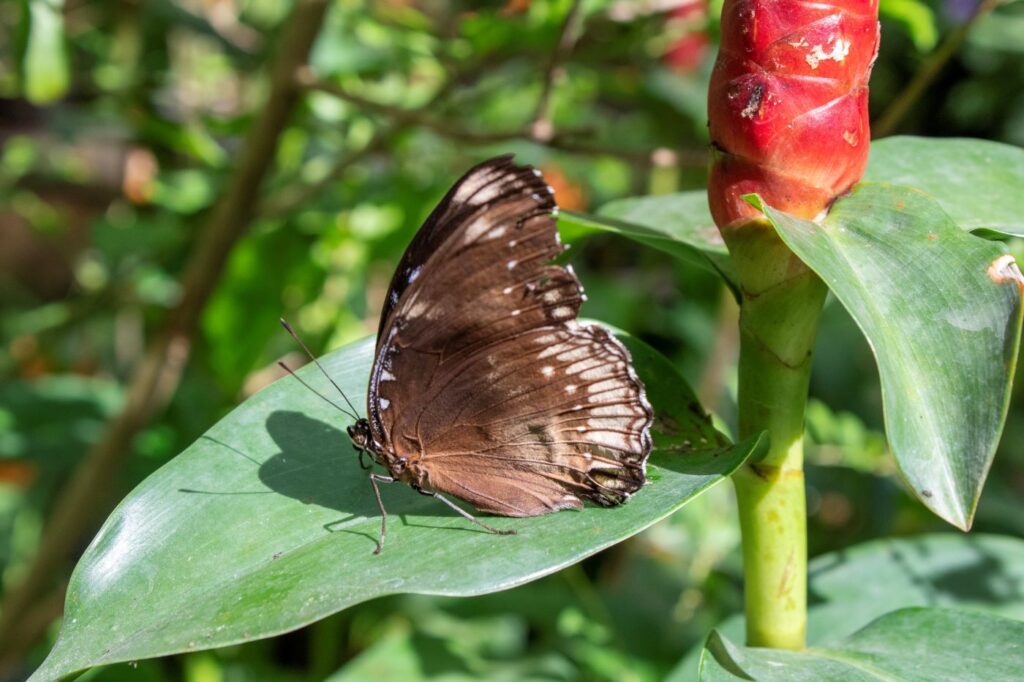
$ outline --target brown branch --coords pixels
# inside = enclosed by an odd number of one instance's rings
[[[600,155],[614,156],[629,161],[650,163],[652,151],[634,150],[583,143],[576,141],[584,137],[593,137],[593,130],[575,130],[565,131],[548,139],[542,139],[536,136],[530,125],[524,128],[501,131],[474,131],[435,117],[430,113],[439,97],[435,97],[430,104],[419,108],[411,109],[378,102],[354,93],[338,84],[315,79],[307,70],[299,73],[299,82],[307,88],[328,94],[366,110],[389,118],[394,125],[425,128],[443,137],[471,144],[491,144],[513,141],[526,141],[568,153],[591,156]],[[678,164],[697,167],[706,165],[708,158],[706,151],[683,150],[676,152]]]
[[[324,177],[310,184],[292,184],[290,189],[283,190],[264,202],[260,210],[261,217],[274,218],[285,216],[304,206],[306,206],[330,186],[336,183],[354,166],[368,157],[382,150],[391,137],[400,132],[401,127],[396,124],[381,127],[364,146],[341,159]]]
[[[111,496],[124,461],[130,453],[132,440],[154,414],[164,407],[174,393],[189,354],[191,340],[202,311],[218,283],[231,248],[246,232],[259,196],[260,186],[272,163],[278,140],[302,91],[294,83],[294,71],[305,62],[322,23],[327,0],[302,0],[296,4],[288,27],[279,44],[270,76],[270,91],[266,104],[249,130],[233,177],[205,222],[183,278],[183,295],[131,376],[123,409],[107,426],[99,441],[92,447],[58,497],[39,548],[19,582],[7,592],[0,607],[0,670],[8,669],[31,642],[13,640],[23,618],[37,598],[51,587],[54,579],[79,543],[112,504]]]
[[[530,128],[531,135],[534,139],[545,141],[554,138],[554,128],[551,116],[551,102],[555,87],[564,76],[563,64],[580,36],[583,22],[582,0],[573,0],[562,26],[559,38],[544,75],[542,89]]]
[[[946,65],[958,51],[974,24],[1001,4],[1002,0],[982,0],[971,17],[967,21],[953,29],[944,40],[926,59],[909,83],[872,126],[872,137],[876,139],[891,135],[908,112],[938,76]]]

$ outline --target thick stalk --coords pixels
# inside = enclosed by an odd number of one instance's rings
[[[745,584],[745,604],[748,645],[800,650],[805,644],[807,555],[806,508],[803,468],[803,430],[812,352],[826,289],[822,281],[788,250],[773,229],[760,219],[726,231],[726,239],[740,275],[742,298],[740,321],[739,406],[740,438],[767,431],[771,439],[768,453],[758,461],[747,464],[733,476],[738,500],[741,527]]]

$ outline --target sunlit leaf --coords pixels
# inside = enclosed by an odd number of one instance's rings
[[[593,231],[603,231],[621,235],[665,252],[679,259],[720,273],[730,284],[735,282],[727,249],[711,217],[704,190],[672,194],[625,198],[611,202],[602,207],[598,215],[586,215],[563,211],[559,218],[559,228],[570,238]]]
[[[961,529],[969,528],[1005,419],[1020,334],[1020,282],[1001,273],[1002,246],[964,233],[928,195],[907,188],[868,183],[860,185],[849,197],[839,200],[823,223],[809,222],[766,207],[766,212],[789,247],[823,279],[863,330],[875,354],[881,377],[887,435],[896,459],[916,496],[935,513]]]
[[[609,509],[592,507],[530,519],[488,519],[497,527],[518,529],[518,536],[495,536],[480,531],[436,501],[399,485],[382,491],[392,518],[387,547],[379,557],[372,554],[379,527],[379,513],[368,481],[343,430],[349,421],[289,377],[280,380],[239,406],[184,452],[137,487],[112,514],[82,558],[69,584],[63,628],[56,646],[33,680],[55,679],[92,666],[231,644],[295,629],[351,605],[386,593],[411,592],[448,595],[472,595],[504,589],[558,570],[646,528],[730,474],[759,445],[756,439],[731,447],[714,431],[686,384],[667,361],[642,344],[626,338],[658,416],[655,431],[656,450],[648,469],[650,484],[625,505]],[[365,393],[374,344],[366,339],[324,357],[325,367],[358,405]],[[308,366],[299,373],[321,388],[326,382]]]
[[[986,140],[954,138],[941,139],[906,136],[897,136],[873,142],[865,180],[890,183],[917,188],[931,195],[960,227],[970,230],[986,230],[1024,237],[1024,149]]]
[[[24,92],[27,99],[36,104],[48,104],[62,97],[68,88],[70,78],[63,22],[63,0],[27,0],[28,31],[22,66],[22,74],[24,81]]]
[[[882,18],[901,24],[919,52],[925,53],[933,49],[938,41],[938,31],[936,24],[935,14],[930,5],[920,0],[881,0],[879,4],[879,13]]]

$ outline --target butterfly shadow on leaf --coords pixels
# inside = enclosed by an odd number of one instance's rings
[[[358,455],[344,430],[294,411],[277,410],[270,414],[265,422],[267,431],[280,451],[263,462],[258,473],[260,480],[273,491],[308,504],[316,505],[350,515],[323,525],[328,532],[350,532],[376,540],[377,536],[372,527],[365,532],[344,530],[337,527],[353,519],[371,518],[371,525],[379,523],[380,514],[366,471],[360,467]],[[420,495],[404,484],[382,487],[382,495],[390,518],[399,517],[403,526],[428,527],[407,517],[452,517],[456,515],[436,500]],[[443,530],[464,530],[445,526]],[[482,532],[470,526],[467,531]]]

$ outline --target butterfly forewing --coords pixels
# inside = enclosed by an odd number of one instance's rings
[[[513,166],[510,157],[501,157],[472,169],[447,195],[409,247],[394,278],[383,316],[368,402],[371,435],[386,464],[402,460],[402,479],[425,489],[451,493],[483,511],[510,516],[529,516],[581,505],[584,498],[606,505],[619,503],[643,484],[652,414],[625,348],[602,327],[576,322],[583,291],[571,270],[550,263],[565,248],[558,242],[552,193],[534,169]]]

